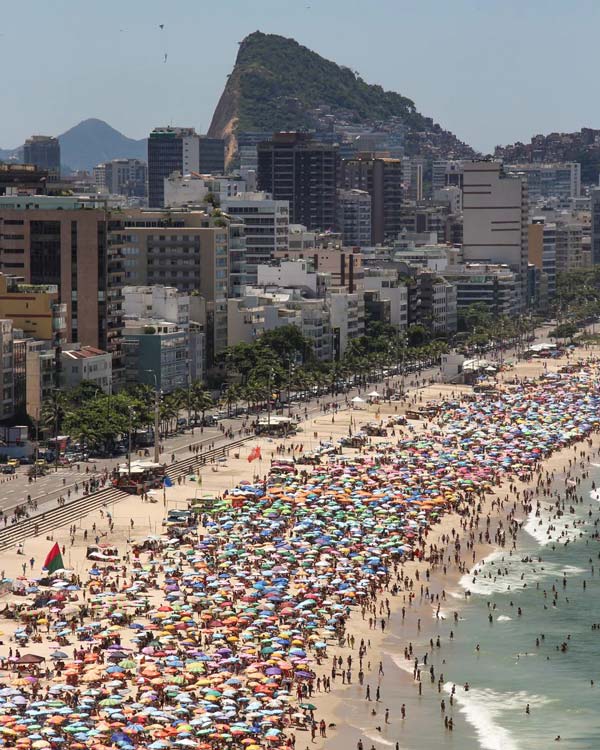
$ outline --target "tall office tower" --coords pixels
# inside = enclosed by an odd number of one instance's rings
[[[39,169],[47,171],[50,181],[57,181],[60,177],[60,144],[58,139],[54,137],[38,135],[34,135],[27,139],[24,145],[24,162],[27,164],[33,164]]]
[[[600,187],[590,191],[591,203],[591,220],[592,264],[600,264]]]
[[[371,197],[371,231],[373,244],[381,244],[387,239],[394,239],[402,228],[401,220],[402,200],[402,160],[362,154],[355,158],[342,160],[340,166],[339,187],[345,190],[357,189],[367,191]]]
[[[202,174],[215,174],[220,175],[224,174],[225,168],[225,143],[224,139],[214,138],[210,138],[201,134],[199,137],[199,160],[198,171]]]
[[[150,134],[148,141],[148,191],[149,205],[152,209],[164,206],[164,179],[175,171],[185,174],[199,171],[199,147],[200,138],[193,128],[171,127],[160,127],[154,129]]]
[[[463,161],[463,257],[465,263],[479,262],[507,265],[516,274],[520,309],[525,307],[527,286],[528,244],[528,196],[526,179],[517,175],[509,175],[505,173],[500,162],[481,160]]]
[[[274,134],[271,140],[261,143],[257,146],[258,160],[258,190],[270,193],[274,200],[288,200],[290,209],[290,222],[304,225],[309,229],[329,230],[335,228],[337,203],[336,187],[337,177],[337,146],[315,142],[309,134],[294,132],[283,132]]]

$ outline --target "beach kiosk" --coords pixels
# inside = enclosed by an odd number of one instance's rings
[[[122,490],[131,494],[141,494],[147,492],[152,489],[157,489],[163,486],[165,472],[165,468],[162,464],[149,461],[140,460],[118,465],[117,476],[113,483],[117,488]]]

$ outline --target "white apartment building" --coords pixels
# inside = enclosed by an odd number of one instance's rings
[[[376,292],[380,300],[390,302],[390,323],[401,329],[406,329],[408,325],[408,312],[409,294],[407,285],[398,280],[398,273],[396,269],[386,268],[366,267],[364,277],[364,291]]]
[[[146,194],[147,172],[147,164],[143,161],[133,158],[118,158],[98,165],[93,171],[95,185],[99,192],[129,196],[137,196],[141,197]]]
[[[137,319],[147,318],[158,319],[177,324],[181,329],[188,329],[190,320],[190,299],[188,294],[180,291],[174,287],[155,285],[151,286],[127,286],[123,288],[122,312],[124,317]]]
[[[112,385],[112,354],[90,346],[76,346],[61,351],[61,378],[63,385],[66,389],[76,388],[83,381],[89,382],[101,389],[105,393],[110,393]]]
[[[484,303],[494,315],[516,316],[521,310],[520,285],[516,274],[506,265],[474,263],[468,263],[463,265],[449,266],[444,273],[444,278],[456,288],[456,304],[459,311],[466,308],[475,303]]]
[[[464,263],[497,264],[508,266],[516,274],[518,310],[523,310],[526,301],[528,252],[528,204],[527,181],[523,176],[506,174],[498,161],[464,161],[463,166],[463,256]]]
[[[258,265],[257,270],[257,286],[267,286],[298,289],[318,297],[321,290],[322,278],[312,267],[311,263],[305,259],[284,260],[266,265]]]
[[[443,272],[450,262],[457,254],[457,250],[446,245],[432,244],[411,248],[399,249],[393,255],[393,260],[402,262],[425,269],[438,272]]]
[[[457,160],[435,160],[432,164],[432,193],[440,189],[451,186],[456,186],[461,188],[463,183],[463,161]]]
[[[364,291],[349,293],[344,287],[331,287],[326,298],[330,312],[331,327],[333,338],[334,357],[338,359],[343,356],[351,340],[363,336],[365,331]]]
[[[555,226],[555,250],[556,272],[560,273],[583,268],[589,263],[583,251],[584,237],[589,237],[589,228],[585,227],[580,222],[562,222],[558,221]]]
[[[267,290],[257,287],[248,287],[244,298],[228,299],[228,346],[243,342],[251,343],[266,331],[288,325],[294,325],[312,342],[315,356],[324,361],[332,359],[332,343],[329,308],[323,299],[305,299],[295,290]]]
[[[245,179],[238,177],[204,175],[196,172],[183,173],[175,171],[168,177],[164,178],[164,197],[165,207],[183,207],[189,205],[197,205],[203,202],[209,193],[214,196],[215,200],[220,204],[227,199],[244,193],[247,189],[247,184]]]
[[[269,263],[278,252],[284,254],[288,251],[289,243],[289,202],[284,200],[272,200],[268,193],[260,192],[244,193],[234,197],[224,199],[221,203],[221,207],[224,212],[243,221],[245,228],[246,254],[245,259],[246,263],[245,272],[248,284],[257,283],[257,265]]]
[[[316,237],[317,233],[312,231],[308,231],[305,226],[298,224],[289,224],[289,251],[302,254],[314,250],[316,244]],[[304,254],[299,257],[305,257]]]
[[[529,163],[505,165],[505,171],[512,173],[518,173],[527,177],[529,201],[534,202],[545,198],[574,199],[579,198],[581,194],[581,164],[576,162],[567,163]]]

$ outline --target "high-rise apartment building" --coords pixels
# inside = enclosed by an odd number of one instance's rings
[[[199,138],[194,128],[172,127],[163,127],[152,130],[148,140],[148,191],[149,207],[158,209],[164,205],[164,179],[176,170],[184,174],[199,170]]]
[[[308,229],[328,230],[335,228],[337,201],[337,146],[315,142],[308,134],[295,132],[274,133],[271,140],[261,143],[257,146],[258,160],[258,172],[257,179],[258,189],[270,193],[275,200],[289,201],[291,223],[302,223]]]
[[[459,160],[435,160],[432,164],[432,172],[431,189],[433,194],[437,190],[454,186],[462,188],[463,180],[463,162]]]
[[[119,158],[100,164],[93,169],[95,183],[98,189],[103,192],[133,197],[145,197],[147,192],[147,180],[148,172],[146,163],[142,160],[130,158]]]
[[[225,148],[223,139],[210,138],[197,134],[194,128],[172,127],[159,127],[151,132],[148,141],[148,195],[150,208],[159,208],[164,206],[164,180],[176,171],[184,175],[194,172],[223,174],[224,170],[224,160]]]
[[[574,221],[557,221],[555,228],[555,246],[556,272],[561,273],[584,268],[587,264],[587,260],[583,251],[583,244],[584,236],[588,236],[589,232],[584,227],[582,223]]]
[[[345,190],[341,189],[338,192],[338,219],[337,224],[341,233],[344,246],[369,247],[372,243],[371,225],[372,199],[367,191],[356,189]]]
[[[546,276],[548,297],[553,297],[556,291],[557,256],[556,231],[556,223],[548,222],[542,217],[532,217],[532,222],[528,228],[528,256],[529,264],[532,264]]]
[[[342,160],[340,165],[339,184],[340,188],[346,190],[356,189],[366,191],[371,197],[371,232],[373,244],[381,244],[387,239],[394,239],[402,228],[401,220],[403,188],[402,183],[402,161],[398,159],[373,156],[369,154],[360,154],[355,158]]]
[[[206,340],[208,362],[212,363],[214,358],[227,344],[227,315],[226,300],[228,295],[230,238],[231,224],[226,218],[219,216],[212,218],[202,211],[186,210],[132,210],[126,211],[120,226],[111,235],[112,248],[118,249],[122,258],[124,279],[127,285],[161,285],[175,287],[181,291],[198,293],[206,302],[207,315]]]
[[[122,213],[87,206],[74,198],[62,198],[60,206],[54,198],[47,198],[54,208],[44,208],[44,196],[34,196],[29,203],[15,199],[14,207],[7,207],[9,200],[5,198],[0,206],[0,270],[5,273],[19,275],[27,284],[56,286],[58,293],[57,302],[66,306],[64,338],[68,342],[78,342],[110,352],[113,356],[116,381],[120,370],[122,265],[120,251],[111,241],[111,234],[122,222]]]
[[[225,143],[224,139],[216,138],[212,138],[202,135],[199,138],[199,160],[198,171],[202,174],[216,174],[220,175],[224,174],[225,168]]]
[[[60,144],[58,139],[54,137],[39,135],[34,135],[26,140],[24,146],[24,163],[31,164],[42,170],[47,171],[48,175],[51,180],[58,180],[60,176]]]
[[[273,200],[267,193],[246,193],[222,201],[221,207],[226,213],[243,221],[245,228],[245,236],[246,246],[245,265],[246,283],[253,284],[257,283],[257,266],[261,264],[268,264],[275,256],[276,252],[287,251],[289,238],[289,203],[284,200]]]
[[[526,179],[517,175],[509,175],[505,173],[500,162],[480,160],[463,162],[463,256],[465,263],[500,264],[508,266],[516,275],[518,300],[522,310],[526,300],[528,253],[528,199]]]
[[[505,171],[513,173],[521,173],[527,178],[529,199],[530,203],[545,198],[555,197],[563,199],[578,198],[581,194],[581,165],[575,161],[567,163],[529,163],[505,165]]]

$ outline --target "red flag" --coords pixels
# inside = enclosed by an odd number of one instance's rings
[[[251,462],[256,459],[260,459],[262,458],[261,453],[261,449],[257,446],[251,450],[248,456],[248,462]]]
[[[63,569],[64,567],[59,545],[55,543],[48,554],[43,565],[43,569],[51,573],[55,572],[56,570]]]

